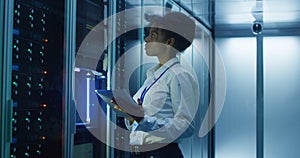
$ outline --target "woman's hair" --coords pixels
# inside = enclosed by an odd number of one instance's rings
[[[180,52],[184,51],[187,48],[191,45],[195,36],[195,21],[190,18],[182,13],[178,12],[170,12],[163,16],[154,15],[150,15],[146,14],[145,19],[150,22],[149,26],[146,28],[150,29],[151,25],[155,24],[159,27],[157,28],[163,31],[167,38],[175,38],[175,42],[173,46],[176,49]]]

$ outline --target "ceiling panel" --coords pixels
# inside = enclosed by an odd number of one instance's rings
[[[226,0],[228,1],[220,0],[216,0],[215,9],[215,20],[216,24],[234,24],[249,23],[253,21],[253,17],[251,13],[253,8],[255,7],[255,1],[234,0]]]
[[[252,25],[253,21],[256,20],[263,21],[265,28],[270,27],[270,28],[283,27],[287,28],[291,27],[295,29],[299,28],[300,18],[300,0],[170,0],[179,4],[190,10],[200,19],[209,26],[211,26],[210,18],[214,16],[215,20],[216,28],[222,28],[227,29],[223,26],[236,27],[240,27]],[[143,0],[145,6],[162,6],[164,2],[167,2],[168,0]],[[126,0],[130,5],[137,6],[141,6],[141,0]],[[214,5],[214,10],[210,8]]]
[[[262,1],[248,0],[216,0],[216,7],[215,12],[216,24],[241,24],[250,23],[255,20],[255,15],[261,16],[264,23],[275,23],[296,22],[300,22],[300,0],[266,0]]]
[[[300,22],[300,1],[298,0],[270,0],[264,2],[264,16],[265,22],[269,23],[274,22],[279,22],[283,23],[288,22]]]

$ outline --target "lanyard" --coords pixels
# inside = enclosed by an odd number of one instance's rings
[[[150,86],[146,87],[145,88],[142,93],[140,97],[141,104],[142,103],[143,103],[144,98],[146,94],[153,85],[165,74],[167,70],[168,70],[173,66],[176,64],[180,63],[178,62],[176,62],[174,63],[168,67],[162,72],[158,78],[154,80],[155,81],[151,83]]]

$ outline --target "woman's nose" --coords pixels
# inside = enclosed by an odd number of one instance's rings
[[[145,42],[149,42],[149,35],[146,35],[144,39]]]

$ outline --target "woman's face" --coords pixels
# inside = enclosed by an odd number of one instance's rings
[[[146,44],[145,45],[145,50],[147,55],[150,56],[159,56],[159,54],[164,53],[167,47],[167,39],[162,29],[159,29],[158,25],[154,24],[153,24],[149,30],[148,35],[145,39]]]

